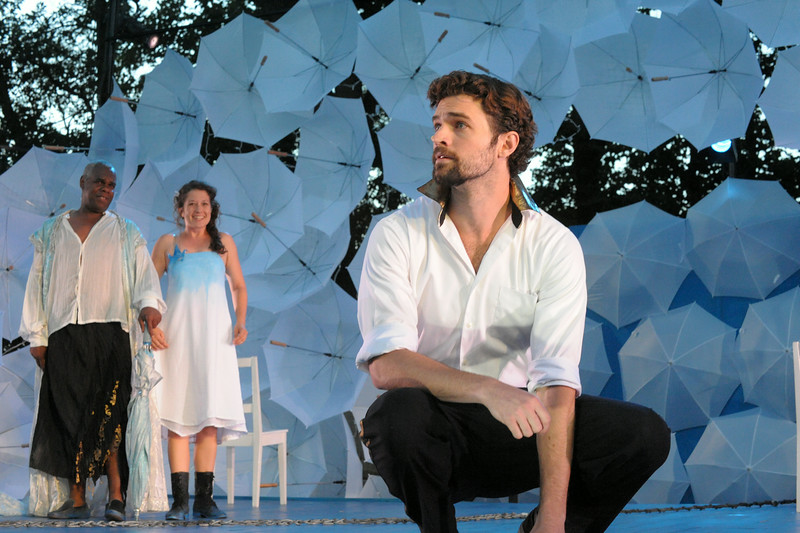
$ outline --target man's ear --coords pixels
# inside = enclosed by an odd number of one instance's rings
[[[507,158],[511,156],[519,145],[519,134],[515,131],[509,131],[499,135],[498,140],[498,157]]]

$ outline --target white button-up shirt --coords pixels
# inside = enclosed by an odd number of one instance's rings
[[[19,334],[34,346],[46,346],[49,335],[69,324],[78,324],[118,322],[128,331],[128,318],[123,289],[122,229],[114,213],[107,212],[91,229],[83,244],[66,217],[53,232],[53,263],[46,303],[42,306],[42,274],[45,249],[38,232],[30,238],[36,248],[27,285]],[[132,305],[139,311],[145,307],[153,307],[163,313],[167,308],[161,297],[160,284],[143,238],[139,237],[135,247],[135,274]]]
[[[543,386],[566,385],[581,393],[579,367],[586,308],[585,266],[582,252],[577,239],[566,227],[544,212],[528,209],[515,213],[522,216],[517,228],[511,216],[497,232],[476,273],[453,222],[447,215],[439,225],[441,205],[423,196],[377,223],[368,242],[359,288],[358,319],[364,341],[356,360],[358,367],[366,371],[370,359],[397,349],[416,351],[454,368],[496,378],[505,383],[532,391]]]

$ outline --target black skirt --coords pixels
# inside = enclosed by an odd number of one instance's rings
[[[109,456],[117,451],[123,490],[127,487],[128,470],[124,447],[128,404],[131,394],[131,355],[129,337],[119,323],[95,323],[82,325],[71,324],[55,332],[49,337],[39,401],[37,420],[31,447],[30,467],[67,480],[72,484],[83,484],[89,477],[96,481],[104,473]]]

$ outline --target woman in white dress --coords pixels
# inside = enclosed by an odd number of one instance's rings
[[[185,520],[188,514],[188,486],[190,462],[190,439],[194,436],[195,496],[193,507],[193,518],[226,518],[212,498],[217,444],[246,432],[235,347],[246,340],[247,293],[235,243],[230,235],[220,232],[215,225],[221,209],[215,199],[216,190],[205,182],[191,181],[182,187],[175,196],[175,210],[184,227],[181,233],[162,235],[153,248],[152,259],[159,276],[168,273],[167,310],[161,328],[152,332],[153,338],[169,344],[167,348],[156,352],[159,370],[162,374],[159,398],[159,414],[168,432],[168,448],[173,498],[173,504],[166,516],[167,520]],[[236,319],[235,325],[231,323],[225,288],[226,276],[230,286]]]

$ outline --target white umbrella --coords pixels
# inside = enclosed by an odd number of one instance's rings
[[[473,64],[477,63],[497,74],[501,78],[510,80],[520,71],[524,60],[537,38],[539,30],[538,18],[531,2],[523,0],[476,0],[469,2],[453,0],[428,0],[422,5],[424,28],[429,41],[436,39],[446,30],[448,35],[437,52],[437,59],[431,62],[431,68],[441,74],[456,70],[475,70]]]
[[[311,494],[312,497],[323,498],[345,497],[347,478],[347,459],[348,447],[353,441],[347,424],[342,414],[330,418],[319,423],[325,458],[326,472]]]
[[[659,121],[656,115],[649,77],[645,73],[643,61],[647,53],[658,24],[657,19],[641,14],[635,17],[628,32],[589,42],[577,48],[575,54],[581,86],[575,99],[575,106],[592,137],[618,143],[649,152],[676,134],[673,130]]]
[[[200,101],[216,136],[237,140],[261,146],[270,146],[296,129],[311,115],[310,111],[298,112],[267,113],[264,102],[270,96],[260,94],[254,83],[266,59],[262,53],[262,46],[267,28],[261,20],[244,13],[218,30],[201,39],[197,62],[190,89]]]
[[[302,190],[300,181],[277,157],[268,154],[267,149],[259,149],[245,154],[221,154],[206,177],[208,183],[218,188],[217,200],[221,206],[221,227],[235,238],[244,274],[262,272],[284,253],[303,235]]]
[[[549,26],[562,32],[572,36],[574,45],[578,46],[587,42],[620,33],[626,32],[640,2],[635,0],[532,0],[536,6],[540,23],[544,26]]]
[[[725,0],[723,7],[726,11],[745,22],[761,41],[772,48],[795,45],[800,44],[800,3],[794,0]]]
[[[762,299],[800,268],[800,205],[775,181],[751,180],[729,178],[688,210],[686,217],[688,258],[693,269],[713,296],[735,296]]]
[[[678,15],[663,14],[645,60],[645,70],[653,82],[651,86],[657,113],[663,123],[684,136],[698,150],[721,140],[744,136],[763,85],[762,75],[754,48],[746,25],[726,12],[711,0],[698,0]]]
[[[44,216],[52,216],[71,208],[79,208],[81,201],[80,177],[89,160],[81,153],[57,153],[41,148],[33,147],[10,168],[0,176],[0,202],[5,206],[10,206]]]
[[[733,504],[768,501],[780,501],[795,498],[795,486],[797,431],[794,422],[778,418],[760,409],[751,410],[712,419],[685,464],[696,503]]]
[[[439,40],[430,41],[425,35],[420,17],[420,6],[408,0],[394,0],[391,4],[359,24],[357,52],[355,72],[370,92],[390,117],[426,125],[430,125],[432,113],[426,97],[429,84],[439,75],[430,66],[431,55],[439,45]]]
[[[116,171],[117,185],[116,191],[124,191],[133,183],[138,171],[139,141],[138,126],[133,112],[127,103],[120,88],[115,81],[112,96],[116,98],[108,100],[96,111],[94,121],[88,156],[92,160],[104,160],[110,163]]]
[[[335,284],[329,284],[321,290],[310,296],[295,306],[281,313],[270,335],[270,341],[264,345],[271,386],[271,399],[283,406],[309,426],[346,411],[351,410],[367,375],[356,368],[355,358],[362,341],[356,321],[356,301]]]
[[[778,58],[773,72],[767,87],[760,97],[758,103],[765,115],[776,145],[787,148],[800,149],[800,129],[796,127],[800,119],[800,108],[798,104],[800,100],[800,46],[778,51]]]
[[[159,171],[158,166],[152,162],[148,162],[130,188],[123,191],[116,199],[116,211],[121,215],[133,221],[140,229],[143,236],[151,248],[160,236],[169,233],[179,233],[182,229],[175,219],[173,198],[177,191],[184,182],[174,178],[164,178]]]
[[[737,353],[734,362],[742,382],[744,401],[766,408],[787,419],[795,420],[796,416],[794,404],[795,392],[791,352],[793,342],[800,339],[800,287],[791,290],[763,301],[750,304],[739,332],[736,342]]]
[[[675,433],[671,433],[670,453],[662,466],[657,469],[633,497],[633,501],[640,504],[677,504],[681,503],[686,492],[690,485],[689,479],[677,448]]]
[[[383,213],[372,217],[369,225],[360,246],[346,268],[357,291],[359,289],[361,274],[366,251],[366,247],[371,234],[378,221],[390,214],[391,213]]]
[[[329,283],[335,270],[340,264],[348,249],[350,238],[349,221],[342,224],[332,236],[308,226],[303,236],[290,248],[262,273],[247,275],[246,279],[250,304],[272,312],[279,312],[289,308],[320,290]]]
[[[0,403],[3,407],[0,412],[0,486],[4,492],[17,499],[22,499],[27,495],[29,488],[29,472],[28,468],[29,448],[33,415],[31,408],[21,399],[14,388],[10,383],[0,381]]]
[[[602,324],[586,317],[584,332],[582,351],[579,368],[581,385],[584,393],[599,396],[613,373],[609,364],[602,329]]]
[[[674,431],[705,425],[709,419],[720,414],[740,382],[735,370],[729,362],[734,350],[735,330],[694,303],[662,315],[649,317],[637,327],[619,351],[620,372],[625,400],[650,407],[663,417]]]
[[[385,183],[411,198],[416,198],[421,194],[416,190],[431,179],[433,169],[432,158],[432,143],[431,138],[433,130],[430,124],[422,125],[396,119],[392,119],[389,124],[377,132],[383,166],[383,179]]]
[[[584,254],[587,272],[588,307],[619,328],[653,313],[667,311],[674,297],[690,270],[685,257],[685,223],[683,219],[670,215],[643,200],[635,204],[595,215],[583,231],[579,238]]]
[[[578,92],[579,82],[574,52],[569,37],[543,26],[531,49],[525,57],[519,70],[513,79],[514,84],[525,94],[531,106],[534,120],[537,125],[536,147],[552,142]]]
[[[140,151],[138,160],[140,164],[146,163],[148,159],[179,159],[178,155],[191,157],[199,153],[205,127],[206,115],[199,101],[189,89],[193,74],[193,68],[189,60],[168,48],[162,61],[146,76],[143,90],[137,106],[135,116],[138,126]]]
[[[375,153],[361,100],[326,97],[312,119],[302,126],[295,173],[303,183],[303,215],[305,224],[330,234],[344,222],[366,193],[368,179]]]
[[[9,339],[14,339],[18,336],[17,329],[20,323],[25,292],[29,271],[33,260],[34,248],[29,238],[47,220],[44,216],[10,207],[0,208],[0,309],[3,313],[5,323],[0,330],[0,336]]]
[[[312,110],[320,100],[340,83],[351,75],[356,55],[357,27],[361,19],[352,1],[300,0],[274,24],[267,22],[268,29],[262,47],[262,53],[267,59],[255,82],[264,99],[266,111]]]
[[[24,403],[32,410],[35,406],[36,400],[34,396],[34,389],[37,367],[27,348],[23,348],[7,353],[0,358],[0,383],[10,383]]]

